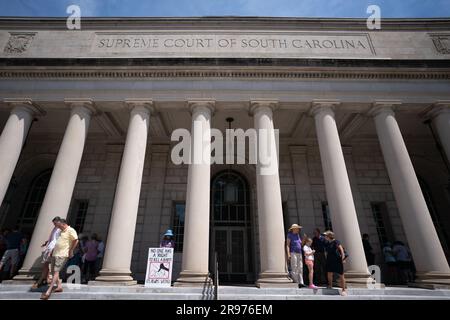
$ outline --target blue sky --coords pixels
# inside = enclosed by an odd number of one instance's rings
[[[450,17],[450,0],[0,0],[0,16],[30,16],[34,17],[53,16],[67,16],[66,9],[70,4],[79,4],[82,16],[93,16],[185,16],[278,16],[303,17],[367,17],[366,8],[372,4],[380,5],[382,17],[409,17],[413,18],[422,17]]]

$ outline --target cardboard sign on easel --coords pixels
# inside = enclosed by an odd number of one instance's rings
[[[145,287],[170,287],[171,285],[172,272],[173,262],[173,248],[149,248],[147,267],[145,282]]]

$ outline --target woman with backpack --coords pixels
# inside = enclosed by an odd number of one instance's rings
[[[347,295],[346,288],[346,284],[344,274],[344,269],[343,265],[346,259],[346,255],[344,249],[338,240],[336,240],[333,231],[327,231],[323,233],[327,241],[326,252],[327,252],[326,259],[326,266],[328,281],[328,288],[332,288],[333,280],[333,274],[335,273],[339,275],[342,291],[341,295],[345,296]]]

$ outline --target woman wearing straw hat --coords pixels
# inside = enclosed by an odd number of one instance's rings
[[[300,231],[302,227],[297,224],[293,224],[289,229],[287,236],[286,244],[287,258],[291,268],[291,275],[294,282],[299,284],[300,287],[304,287],[303,273],[302,251],[301,246],[302,240],[300,236]]]

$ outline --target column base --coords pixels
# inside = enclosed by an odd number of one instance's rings
[[[94,281],[89,281],[88,285],[123,285],[128,286],[137,285],[137,281],[131,277],[131,271],[127,270],[119,270],[103,269],[99,272],[99,276],[96,277]]]
[[[368,273],[352,271],[348,271],[344,273],[347,288],[366,288],[371,287],[371,285],[370,274]],[[380,288],[384,288],[384,284],[378,283],[380,284],[376,284],[376,287]]]
[[[259,274],[259,278],[256,282],[256,286],[259,288],[298,288],[298,284],[293,282],[293,280],[289,278],[287,273],[283,272],[264,272]]]
[[[175,287],[200,287],[213,286],[213,281],[211,278],[209,273],[185,271],[181,272],[179,277],[174,284]]]
[[[429,289],[450,289],[450,273],[434,272],[417,272],[416,276],[417,276],[415,283],[408,283],[408,286]]]

